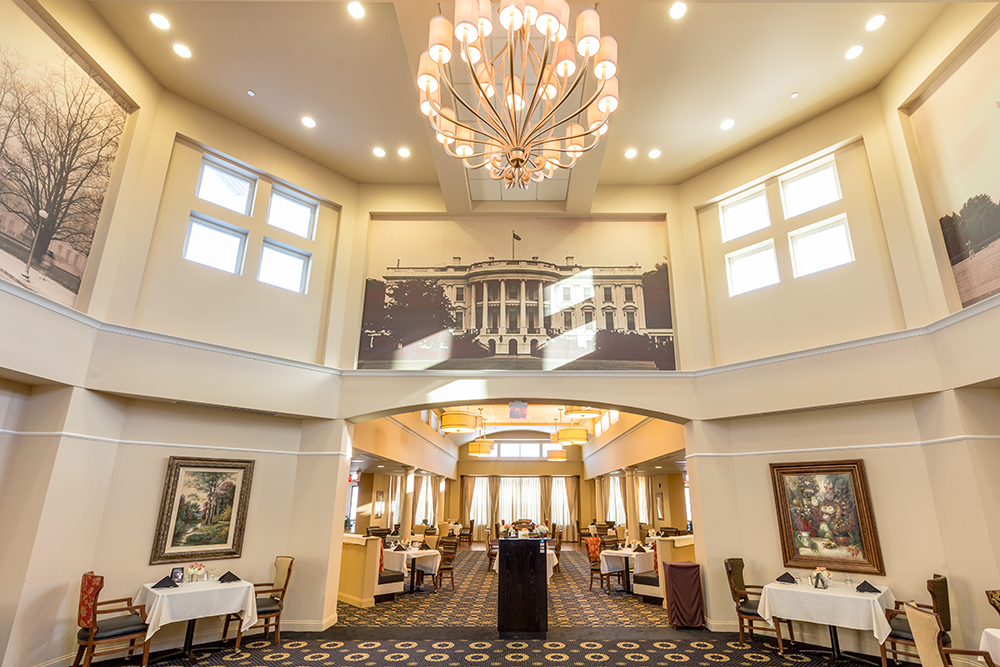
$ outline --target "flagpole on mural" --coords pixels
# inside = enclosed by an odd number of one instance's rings
[[[519,241],[523,239],[520,238],[512,228],[512,260],[516,259],[515,258],[515,241]]]

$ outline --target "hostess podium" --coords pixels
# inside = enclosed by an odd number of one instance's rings
[[[546,541],[541,539],[500,539],[498,558],[498,630],[500,638],[545,639],[547,630],[547,602]]]

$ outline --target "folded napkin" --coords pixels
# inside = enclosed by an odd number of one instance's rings
[[[220,577],[218,581],[225,583],[229,583],[238,581],[242,580],[239,577],[230,571],[228,571]]]
[[[177,585],[170,576],[166,576],[151,587],[155,589],[170,588],[178,587]]]
[[[790,573],[786,572],[776,578],[776,582],[787,583],[795,583],[794,577]]]
[[[881,592],[866,580],[865,580],[856,587],[856,591],[864,593],[873,593],[877,594]]]
[[[406,547],[402,544],[398,542],[397,542],[395,547],[393,549],[394,552],[406,551]]]
[[[645,553],[646,550],[640,545],[639,545],[635,547],[634,552],[635,553]]]
[[[419,546],[419,550],[430,550],[429,546],[425,543],[422,543],[420,547]]]

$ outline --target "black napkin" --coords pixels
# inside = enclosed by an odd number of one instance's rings
[[[634,549],[634,553],[645,553],[646,550],[640,545],[639,545]]]
[[[419,546],[419,550],[430,550],[430,548],[426,543],[422,543],[420,547]]]
[[[776,582],[787,583],[795,583],[795,579],[790,573],[786,572],[776,578]]]
[[[218,581],[225,583],[229,583],[238,581],[242,580],[239,577],[230,571],[228,571],[220,577]]]
[[[397,542],[395,547],[393,549],[394,552],[406,551],[406,547],[401,543]]]
[[[865,580],[856,587],[856,591],[864,593],[873,593],[877,594],[881,592],[866,580]]]
[[[166,576],[151,587],[155,589],[168,588],[172,588],[177,587],[177,585],[170,576]]]

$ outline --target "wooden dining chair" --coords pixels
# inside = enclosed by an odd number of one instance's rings
[[[986,595],[989,602],[999,614],[1000,612],[1000,590],[986,590]]]
[[[941,619],[938,615],[926,610],[926,605],[918,605],[908,601],[901,606],[908,620],[908,624],[911,629],[918,657],[922,667],[949,667],[953,664],[950,656],[955,655],[974,656],[985,663],[985,667],[996,667],[991,655],[988,651],[950,648],[943,645],[942,638],[944,631]]]
[[[442,537],[439,543],[439,549],[442,555],[442,560],[434,577],[434,582],[435,591],[441,586],[443,577],[446,576],[450,579],[453,590],[455,589],[454,576],[454,562],[458,547],[458,538],[454,536]]]
[[[275,560],[275,577],[272,582],[260,583],[254,583],[256,598],[257,615],[258,621],[263,621],[264,635],[265,639],[269,638],[270,624],[274,623],[275,642],[280,646],[280,618],[295,559],[290,556],[278,556]],[[243,633],[242,620],[239,614],[227,614],[225,621],[222,642],[226,641],[231,621],[237,622],[237,633],[235,649],[239,650]]]
[[[907,616],[903,609],[903,602],[897,600],[893,609],[887,609],[885,613],[891,629],[890,633],[880,647],[881,666],[886,667],[889,656],[898,665],[900,656],[918,658],[916,647]],[[913,602],[914,605],[937,615],[943,628],[943,633],[940,639],[943,646],[948,647],[952,642],[950,635],[951,625],[951,617],[947,578],[941,575],[935,574],[926,582],[931,599],[931,605],[924,605]],[[900,649],[899,646],[914,647],[909,651]]]
[[[464,541],[471,547],[473,531],[474,530],[475,520],[470,520],[468,527],[462,527],[459,532],[458,539],[459,537],[459,545]]]
[[[779,654],[783,655],[783,640],[781,632],[781,623],[787,623],[790,641],[794,644],[794,632],[790,620],[772,617],[774,624],[773,629],[761,616],[758,610],[760,600],[751,600],[749,596],[753,595],[759,597],[763,586],[747,585],[744,580],[744,562],[742,558],[731,558],[724,561],[732,596],[735,603],[739,627],[739,647],[744,647],[744,633],[747,632],[749,640],[753,640],[754,629],[776,633]],[[760,627],[755,627],[754,623],[761,623]]]
[[[148,664],[150,641],[145,639],[147,629],[145,605],[133,605],[132,597],[101,601],[97,600],[104,585],[104,577],[89,571],[82,576],[78,613],[78,624],[80,628],[76,636],[79,646],[73,667],[78,667],[83,659],[83,667],[90,667],[93,657],[128,651],[128,659],[133,656],[136,639],[143,639],[143,650],[142,667]],[[97,647],[127,641],[128,645],[96,652]],[[98,616],[123,612],[125,614],[102,619]],[[108,605],[118,605],[110,608],[100,608]]]
[[[492,570],[494,562],[498,554],[500,541],[497,539],[490,539],[487,551],[488,563],[488,569]]]

